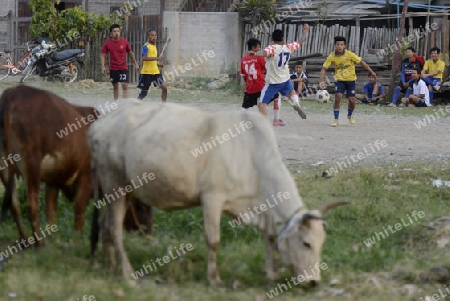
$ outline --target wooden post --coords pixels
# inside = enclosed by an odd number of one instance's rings
[[[356,46],[354,50],[356,54],[360,55],[360,38],[359,40],[360,34],[360,17],[358,16],[355,21],[356,21],[356,25],[355,32],[356,30],[355,42],[355,46]]]
[[[450,53],[449,44],[449,34],[448,36],[449,28],[449,24],[448,15],[443,15],[442,20],[442,28],[441,32],[443,33],[442,47],[441,52],[448,55]],[[443,80],[445,82],[447,79],[448,74],[450,73],[448,69],[450,68],[448,67],[446,68],[445,68]],[[450,61],[445,62],[448,64],[449,62]]]
[[[389,86],[388,90],[387,97],[391,97],[393,93],[393,91],[396,86],[395,82],[396,73],[399,67],[401,56],[400,52],[400,48],[396,47],[397,49],[393,57],[392,64],[391,72],[389,82]],[[405,24],[405,18],[409,3],[409,0],[405,0],[404,3],[403,10],[401,16],[400,28],[398,33],[397,40],[400,44],[403,35]]]

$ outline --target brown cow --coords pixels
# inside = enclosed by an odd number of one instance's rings
[[[13,160],[8,161],[8,176],[5,194],[4,208],[12,204],[11,211],[18,227],[21,239],[26,239],[24,228],[20,217],[20,209],[18,201],[12,199],[15,190],[14,175],[22,176],[27,192],[27,200],[29,216],[36,241],[35,247],[40,245],[37,237],[39,232],[38,209],[40,182],[46,182],[46,210],[48,223],[52,224],[56,218],[58,189],[75,205],[75,229],[81,231],[84,223],[84,215],[89,199],[92,194],[92,180],[90,164],[90,152],[87,145],[86,132],[92,122],[102,115],[92,107],[86,107],[73,105],[51,92],[24,85],[20,85],[5,90],[0,98],[0,127],[1,147],[6,159],[8,154]],[[128,229],[139,229],[139,221],[135,218],[128,220]],[[149,235],[151,232],[151,215],[146,225]],[[67,135],[62,135],[64,129]]]

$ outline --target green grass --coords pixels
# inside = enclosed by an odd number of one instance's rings
[[[406,300],[399,290],[404,284],[414,283],[425,291],[416,295],[416,300],[427,292],[436,292],[442,285],[433,282],[421,280],[431,267],[438,264],[450,266],[450,255],[446,250],[437,248],[433,232],[425,225],[447,213],[450,189],[432,187],[430,179],[450,179],[450,164],[414,164],[371,166],[349,169],[329,179],[318,177],[320,167],[312,167],[294,175],[304,201],[310,209],[326,202],[337,200],[349,200],[353,204],[332,210],[327,215],[328,228],[321,261],[327,263],[328,269],[323,272],[324,283],[318,289],[308,290],[294,288],[277,298],[283,300],[317,300],[316,294],[324,293],[321,300],[327,300],[330,279],[339,279],[339,286],[359,300]],[[46,246],[38,251],[32,249],[19,252],[11,256],[5,272],[0,274],[0,300],[7,300],[8,292],[15,292],[18,296],[15,300],[70,300],[81,299],[83,295],[94,295],[97,300],[124,300],[119,295],[123,292],[126,300],[262,300],[267,289],[264,279],[264,246],[259,232],[253,227],[232,228],[228,223],[228,218],[223,216],[221,227],[221,246],[218,257],[219,269],[227,287],[224,291],[209,289],[206,283],[206,248],[203,236],[203,221],[201,208],[178,211],[171,213],[155,210],[154,219],[154,240],[149,240],[134,233],[126,233],[125,243],[131,263],[136,270],[167,253],[168,246],[178,247],[182,244],[192,243],[193,250],[185,254],[183,260],[173,260],[141,280],[138,287],[132,288],[119,281],[120,273],[111,270],[100,261],[92,266],[86,257],[89,251],[89,235],[91,207],[88,211],[82,237],[75,235],[73,228],[73,206],[61,199],[57,224],[59,230],[45,240]],[[387,227],[407,218],[414,211],[424,211],[425,217],[378,242],[369,249],[362,241]],[[6,225],[2,225],[0,240],[0,252],[17,239],[17,231],[10,218]],[[368,278],[380,276],[396,277],[384,282],[381,291],[368,283]],[[43,199],[41,194],[41,225],[45,225]],[[154,279],[163,279],[167,283],[156,285]],[[23,216],[29,234],[30,230],[25,211]],[[231,288],[236,281],[240,284],[237,289]],[[290,277],[289,273],[283,272],[280,276]],[[98,257],[103,258],[100,250]]]

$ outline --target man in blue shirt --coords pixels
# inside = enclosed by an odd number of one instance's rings
[[[377,104],[379,100],[385,97],[385,92],[383,86],[378,82],[377,82],[375,77],[371,74],[369,74],[369,80],[364,83],[363,94],[357,94],[356,93],[355,98],[363,102],[364,103],[371,105]]]

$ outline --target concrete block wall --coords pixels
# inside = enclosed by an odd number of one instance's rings
[[[241,42],[239,31],[239,24],[238,13],[215,13],[207,12],[203,13],[183,12],[172,12],[166,11],[163,15],[163,25],[168,29],[168,37],[172,39],[166,50],[166,58],[169,64],[164,67],[163,74],[167,81],[171,81],[175,78],[204,76],[211,77],[217,77],[223,74],[236,74],[239,68]]]
[[[14,2],[14,0],[3,0],[1,1],[0,10],[0,16],[2,17],[7,15],[10,10],[13,12],[13,16],[15,16],[16,12],[16,6]],[[7,26],[8,26],[7,22],[4,22],[0,21],[0,40],[1,45],[0,46],[0,50],[4,50],[3,48],[5,47],[3,39],[6,35]]]
[[[0,21],[0,51],[3,51],[7,48],[9,48],[9,36],[7,32],[7,27],[8,25],[6,21]],[[13,17],[15,14],[16,9],[14,0],[2,0],[2,2],[0,6],[0,16],[3,17],[7,15],[10,10],[13,12]]]
[[[125,0],[127,1],[119,0],[89,0],[89,12],[96,13],[102,13],[107,16],[109,16],[111,7],[122,6],[123,2],[129,3],[133,7],[138,9],[138,15],[152,15],[160,13],[160,5],[159,1],[139,0]]]

